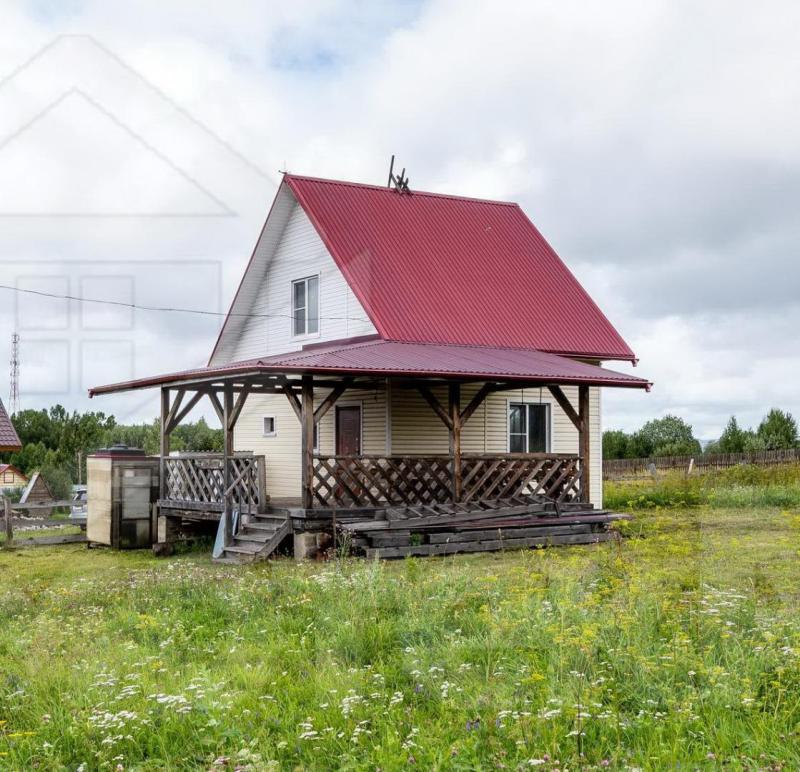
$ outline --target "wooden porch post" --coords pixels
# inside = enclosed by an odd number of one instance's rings
[[[233,428],[232,424],[233,404],[233,384],[225,383],[223,390],[223,434],[224,438],[223,449],[223,517],[225,521],[225,535],[224,542],[226,547],[233,541],[233,527],[231,507],[231,496],[228,490],[231,483],[231,466],[230,461],[233,455]]]
[[[590,501],[590,467],[591,463],[590,452],[590,420],[589,387],[581,384],[578,388],[579,406],[578,414],[579,420],[579,454],[582,460],[581,483],[581,498],[585,503]]]
[[[315,418],[314,414],[313,389],[313,375],[303,375],[301,381],[301,472],[302,504],[305,509],[311,509],[313,505],[313,439]]]
[[[450,450],[453,466],[452,482],[454,503],[460,501],[462,493],[461,436],[461,410],[460,406],[461,388],[459,383],[450,383],[448,387],[448,411],[450,422],[449,432]]]
[[[166,499],[166,465],[165,458],[170,454],[170,434],[167,426],[170,409],[170,396],[169,389],[162,387],[161,392],[160,435],[159,482],[159,499]]]

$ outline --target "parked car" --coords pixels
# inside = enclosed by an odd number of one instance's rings
[[[71,508],[69,520],[78,522],[85,530],[87,513],[87,487],[84,485],[74,485],[72,491],[73,491]]]

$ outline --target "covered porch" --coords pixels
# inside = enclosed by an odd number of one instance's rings
[[[172,524],[182,519],[219,519],[223,550],[235,552],[242,527],[261,522],[266,540],[293,533],[333,532],[364,521],[436,518],[456,523],[492,511],[498,516],[560,517],[575,512],[588,512],[591,479],[590,388],[596,386],[648,387],[647,381],[542,352],[398,343],[372,340],[315,345],[300,352],[98,388],[92,394],[159,386],[161,395],[158,515]],[[323,453],[318,430],[325,417],[352,392],[363,391],[414,394],[447,435],[447,453],[364,453],[359,445]],[[470,452],[464,448],[464,435],[476,413],[491,396],[527,388],[547,392],[578,433],[577,452]],[[267,483],[270,456],[234,447],[234,433],[248,401],[264,395],[280,395],[296,419],[300,439],[295,450],[300,466],[299,489],[294,497],[274,497]],[[208,399],[224,430],[223,454],[170,454],[170,435],[203,398]],[[566,385],[577,394],[577,406],[564,394]]]

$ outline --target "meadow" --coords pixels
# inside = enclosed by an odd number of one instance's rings
[[[621,543],[380,563],[353,559],[300,564],[286,558],[245,568],[211,565],[206,552],[191,551],[163,560],[144,552],[117,553],[74,546],[0,552],[0,768],[13,770],[376,769],[666,769],[800,769],[800,509],[777,506],[660,505],[638,502]]]

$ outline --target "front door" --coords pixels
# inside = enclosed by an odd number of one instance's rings
[[[361,455],[361,406],[336,406],[336,455]]]

